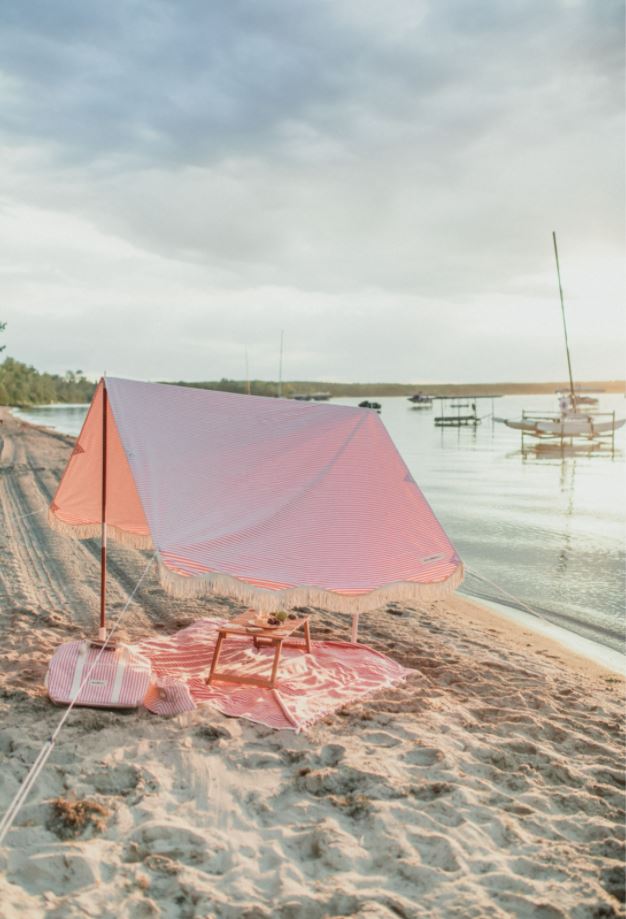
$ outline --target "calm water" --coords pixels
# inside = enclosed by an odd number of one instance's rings
[[[615,454],[541,457],[521,453],[521,434],[485,418],[477,429],[436,429],[432,419],[440,410],[413,410],[405,398],[377,398],[382,405],[382,418],[420,487],[468,566],[517,597],[555,623],[618,650],[623,650],[626,511],[624,498],[626,435],[624,428],[616,433]],[[74,435],[79,433],[86,406],[47,406],[22,413],[22,417]],[[495,399],[495,415],[518,418],[522,409],[555,410],[556,400],[551,396],[524,396]],[[463,589],[474,595],[504,602],[499,592],[469,574]],[[620,417],[626,416],[626,398],[608,395],[601,398],[603,411],[615,409]],[[490,401],[479,401],[479,415],[491,412]],[[337,399],[338,403],[356,405],[359,399]]]
[[[88,406],[84,404],[59,404],[55,405],[38,406],[28,409],[12,409],[13,415],[36,424],[48,426],[67,434],[77,436],[80,432],[87,410]]]

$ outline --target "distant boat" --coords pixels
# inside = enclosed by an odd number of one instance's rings
[[[575,387],[575,396],[577,405],[587,405],[594,406],[599,404],[599,399],[588,395],[584,395],[585,392],[589,392],[589,390],[584,390],[578,387]],[[561,398],[565,397],[570,403],[572,410],[575,408],[571,403],[570,394],[568,390],[558,390],[557,395]]]
[[[432,408],[433,402],[433,397],[427,395],[422,392],[419,392],[406,398],[412,403],[412,408],[417,409],[423,409]]]
[[[495,418],[495,421],[503,422],[510,428],[518,430],[540,437],[593,437],[599,434],[609,433],[620,428],[626,423],[626,419],[601,421],[596,417],[578,412],[574,414],[563,414],[558,418],[535,418],[529,417],[518,420]]]
[[[587,396],[576,395],[576,401],[578,405],[598,405],[600,401],[596,398]]]
[[[365,401],[360,402],[358,407],[373,410],[380,413],[382,407],[380,403],[375,402],[367,400],[363,400]]]

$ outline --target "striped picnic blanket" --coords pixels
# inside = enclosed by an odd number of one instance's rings
[[[220,620],[202,619],[173,635],[146,640],[137,649],[150,660],[157,679],[144,704],[155,714],[174,715],[194,708],[200,703],[210,704],[226,715],[241,717],[278,729],[302,730],[342,707],[404,680],[411,671],[384,655],[364,645],[341,642],[315,641],[311,655],[295,647],[283,647],[276,688],[270,689],[216,682],[206,686],[205,681],[210,667]],[[255,648],[250,637],[230,637],[224,642],[220,658],[220,669],[264,677],[269,675],[274,652],[269,646]]]

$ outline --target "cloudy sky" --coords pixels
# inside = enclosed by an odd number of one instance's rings
[[[252,377],[276,378],[281,329],[285,338],[285,379],[424,381],[558,380],[566,374],[550,231],[557,230],[575,366],[579,378],[623,377],[624,112],[622,0],[147,0],[54,0],[4,0],[0,8],[0,130],[2,138],[0,213],[0,319],[6,319],[7,354],[51,372],[73,368],[150,379],[244,378],[246,349]]]

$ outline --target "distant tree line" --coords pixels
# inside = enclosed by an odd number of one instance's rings
[[[283,381],[281,388],[282,397],[289,397],[325,392],[335,397],[392,396],[409,395],[420,390],[428,394],[455,395],[466,393],[477,395],[497,394],[552,393],[561,388],[567,388],[566,382],[527,383],[406,384],[390,383],[343,383],[320,381]],[[0,405],[22,406],[57,403],[87,403],[92,399],[96,384],[87,380],[81,370],[67,371],[64,375],[41,373],[31,366],[7,357],[0,365]],[[218,381],[193,382],[179,381],[175,384],[188,387],[264,396],[277,396],[279,388],[277,381],[252,380],[245,381],[223,378]],[[583,387],[598,388],[608,392],[625,392],[624,380],[579,382]],[[6,323],[0,322],[0,333],[5,329]],[[6,346],[0,344],[0,354]]]
[[[283,381],[280,388],[283,397],[292,397],[296,395],[307,395],[323,392],[328,393],[332,396],[358,396],[375,394],[382,395],[401,395],[413,393],[416,389],[415,385],[407,384],[338,383],[319,381]],[[249,393],[253,395],[270,396],[277,396],[279,385],[277,381],[252,380],[244,381],[223,378],[218,381],[193,382],[177,381],[174,385],[244,394]]]
[[[166,381],[173,385],[243,394],[249,393],[253,395],[270,396],[276,396],[278,391],[278,383],[273,381],[252,380],[250,381],[240,381],[223,378],[218,381],[192,382],[180,381]],[[283,384],[282,389],[283,395],[290,395],[289,384]]]
[[[325,392],[334,397],[406,396],[419,392],[430,395],[443,395],[452,396],[466,394],[481,395],[554,394],[557,390],[570,388],[567,381],[533,382],[512,382],[441,384],[423,383],[343,383],[323,381],[283,381],[281,389],[283,398]],[[250,393],[254,395],[273,396],[278,395],[278,382],[255,380],[248,382],[223,378],[218,381],[192,382],[178,381],[175,385],[237,393]],[[606,392],[626,392],[625,380],[581,381],[576,384],[583,387],[596,388]]]
[[[39,404],[89,402],[95,389],[95,384],[86,379],[81,371],[67,371],[63,376],[55,374],[42,373],[32,367],[8,357],[0,365],[0,405],[25,406]]]
[[[31,366],[7,357],[0,365],[0,405],[26,406],[40,404],[90,402],[96,385],[86,379],[81,370],[68,371],[62,376],[57,374],[41,373]],[[6,329],[6,323],[0,321],[0,333]],[[6,345],[0,345],[0,353],[5,350]]]

